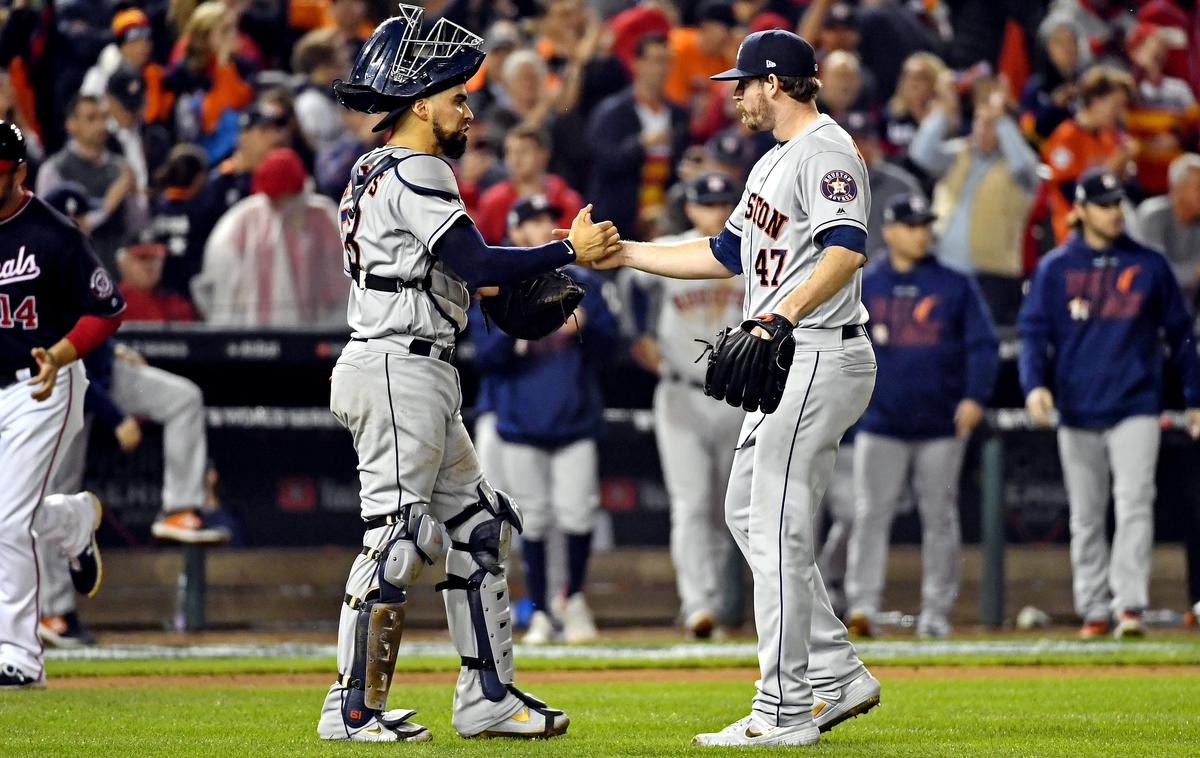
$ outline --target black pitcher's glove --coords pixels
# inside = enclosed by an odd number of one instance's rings
[[[795,341],[791,338],[794,327],[785,317],[772,313],[751,318],[736,326],[729,327],[718,334],[716,344],[710,347],[704,392],[708,395],[750,412],[770,413],[777,409],[784,390],[795,350]],[[769,335],[766,339],[752,334],[757,327],[762,329]]]
[[[564,325],[583,299],[585,291],[581,285],[565,273],[556,270],[547,272],[515,284],[500,286],[498,295],[482,298],[480,305],[485,317],[509,335],[526,340],[537,340],[549,335]]]

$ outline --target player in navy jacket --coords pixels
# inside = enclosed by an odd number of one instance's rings
[[[1028,411],[1037,425],[1051,426],[1057,405],[1059,449],[1069,501],[1074,601],[1077,613],[1085,620],[1080,635],[1091,638],[1106,633],[1113,613],[1118,614],[1117,638],[1144,634],[1141,615],[1148,602],[1156,468],[1160,439],[1159,415],[1162,410],[1163,334],[1169,353],[1168,364],[1180,377],[1186,402],[1189,433],[1200,438],[1200,368],[1192,326],[1180,289],[1164,256],[1131,240],[1123,231],[1123,188],[1115,175],[1097,168],[1082,175],[1075,189],[1076,232],[1039,263],[1019,315],[1020,375]],[[1105,534],[1111,472],[1116,518],[1111,560]]]
[[[878,371],[875,393],[859,425],[855,445],[855,515],[849,543],[846,582],[849,628],[863,635],[872,634],[872,616],[879,611],[892,518],[911,487],[919,510],[923,534],[922,605],[917,634],[924,637],[946,637],[950,631],[949,617],[958,592],[961,539],[958,516],[958,482],[966,440],[982,418],[983,408],[991,396],[998,365],[998,342],[987,306],[974,280],[944,266],[929,254],[933,216],[926,201],[919,194],[904,193],[888,199],[884,212],[883,234],[889,255],[870,264],[863,278],[863,301],[869,312]]]
[[[516,339],[496,329],[485,330],[482,318],[468,318],[487,401],[495,414],[501,478],[524,513],[522,548],[528,592],[533,611],[526,643],[547,643],[556,635],[547,604],[545,541],[552,526],[565,533],[567,545],[567,602],[561,618],[568,643],[592,640],[597,634],[583,594],[592,535],[599,506],[597,439],[602,429],[603,404],[597,371],[615,351],[619,325],[601,295],[602,280],[584,269],[570,266],[569,271],[587,290],[576,316],[553,335],[534,342]],[[550,241],[559,211],[540,195],[520,199],[509,212],[509,235],[516,245],[534,245]]]

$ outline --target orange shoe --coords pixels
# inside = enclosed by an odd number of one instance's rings
[[[1108,620],[1094,620],[1085,622],[1079,630],[1079,637],[1082,639],[1095,639],[1107,635],[1109,628]]]
[[[58,648],[77,648],[96,644],[96,639],[80,621],[76,612],[72,611],[63,615],[42,617],[39,621],[37,632],[39,639],[47,646]]]
[[[854,611],[846,618],[846,626],[849,633],[854,636],[862,638],[874,638],[876,635],[872,622],[868,614],[862,611]]]
[[[1118,640],[1133,638],[1143,638],[1146,634],[1146,630],[1142,618],[1142,613],[1139,611],[1122,611],[1119,615],[1117,625],[1113,633],[1114,638]]]
[[[228,542],[231,538],[230,530],[224,526],[207,524],[205,519],[195,510],[185,510],[161,514],[152,526],[151,533],[156,538],[190,544],[214,544]]]

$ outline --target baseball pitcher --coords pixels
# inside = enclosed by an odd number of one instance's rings
[[[876,367],[860,297],[870,199],[866,168],[849,135],[814,106],[820,83],[813,48],[790,31],[769,30],[748,35],[738,52],[736,67],[714,78],[738,81],[733,96],[741,121],[752,130],[771,131],[778,141],[753,167],[739,205],[719,235],[675,244],[626,243],[600,266],[622,265],[681,279],[727,278],[744,273],[745,320],[720,334],[709,361],[705,393],[745,409],[725,503],[725,518],[753,573],[760,676],[750,713],[719,732],[697,735],[695,745],[812,745],[821,732],[876,705],[880,686],[858,658],[830,604],[814,556],[813,515],[831,478],[840,438],[865,410],[874,384]]]

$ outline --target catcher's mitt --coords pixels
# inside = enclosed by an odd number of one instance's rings
[[[794,327],[786,318],[777,314],[765,314],[749,319],[736,326],[729,327],[718,333],[716,344],[710,347],[704,390],[705,394],[750,412],[759,411],[770,413],[777,409],[784,390],[795,352],[795,341],[791,338]],[[770,334],[769,338],[756,337],[751,333],[758,326]]]
[[[544,273],[516,284],[500,286],[498,295],[482,298],[480,305],[485,317],[506,333],[519,339],[536,340],[547,336],[563,326],[584,297],[584,288],[567,274],[557,270]]]

